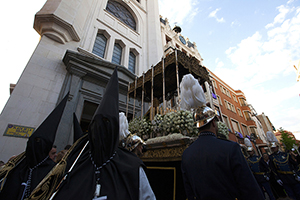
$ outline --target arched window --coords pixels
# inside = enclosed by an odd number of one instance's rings
[[[122,49],[121,45],[117,43],[115,43],[113,52],[112,63],[113,63],[121,65]]]
[[[134,75],[135,73],[135,69],[136,61],[136,57],[134,53],[130,51],[129,58],[129,62],[128,67],[129,71],[131,71]]]
[[[107,38],[101,33],[98,33],[96,37],[95,43],[93,49],[92,53],[93,53],[103,58],[104,58],[105,51],[107,42]]]
[[[135,20],[133,16],[128,10],[128,9],[119,3],[118,2],[109,0],[107,3],[107,5],[106,10],[112,14],[127,25],[134,30],[136,30],[136,24]]]

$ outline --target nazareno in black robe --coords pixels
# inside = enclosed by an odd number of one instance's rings
[[[0,193],[0,199],[6,200],[19,200],[28,197],[33,190],[55,165],[56,163],[49,158],[49,152],[52,148],[55,138],[56,132],[68,98],[68,93],[64,98],[29,138],[27,142],[25,156],[18,165],[15,166],[9,173],[5,181],[4,187]],[[26,183],[28,185],[25,192],[25,187]],[[30,173],[30,169],[33,171]]]
[[[101,185],[100,194],[96,197],[101,197],[106,196],[108,200],[138,200],[139,196],[139,167],[144,166],[142,161],[134,154],[125,149],[118,147],[119,139],[119,89],[117,71],[116,67],[107,87],[102,100],[95,113],[89,128],[88,136],[85,136],[74,148],[67,159],[67,165],[66,169],[67,177],[62,183],[53,197],[54,200],[67,200],[71,199],[84,200],[88,200],[93,199],[97,184]],[[68,172],[81,151],[86,143],[87,145],[70,172]]]

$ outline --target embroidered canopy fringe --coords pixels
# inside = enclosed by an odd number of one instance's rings
[[[20,154],[9,161],[8,161],[0,171],[0,179],[2,183],[1,182],[0,192],[2,191],[5,181],[10,171],[17,165],[25,158],[25,152],[24,152]]]
[[[76,141],[62,159],[46,176],[38,185],[32,192],[28,199],[29,200],[48,200],[51,196],[57,189],[62,181],[63,178],[65,173],[65,169],[67,164],[67,159],[69,155],[72,151],[83,138],[87,137],[87,134]]]

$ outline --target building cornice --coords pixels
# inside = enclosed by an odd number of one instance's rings
[[[54,14],[40,14],[38,13],[35,15],[34,28],[42,37],[44,35],[57,42],[64,44],[71,41],[76,41],[76,42],[80,41],[80,38],[73,25],[63,20],[59,17]]]
[[[109,80],[113,71],[116,66],[118,66],[120,87],[127,91],[128,87],[128,84],[134,80],[136,76],[129,71],[128,69],[123,66],[114,64],[110,62],[93,57],[81,54],[73,51],[67,50],[63,59],[63,61],[66,67],[67,71],[71,74],[78,76],[83,79],[92,81],[93,82],[103,82],[103,80]]]

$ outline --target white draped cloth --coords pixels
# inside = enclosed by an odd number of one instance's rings
[[[147,177],[145,173],[145,172],[141,166],[139,169],[139,200],[156,200],[156,198],[153,192]]]

